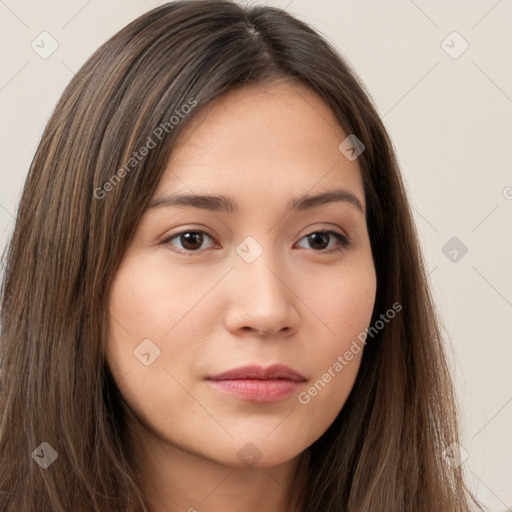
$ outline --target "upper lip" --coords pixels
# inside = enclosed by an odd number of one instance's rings
[[[296,381],[298,382],[307,380],[303,376],[288,366],[281,364],[275,364],[265,368],[254,365],[241,367],[217,374],[208,376],[207,380],[237,380],[252,379],[256,380],[279,379],[286,379]]]

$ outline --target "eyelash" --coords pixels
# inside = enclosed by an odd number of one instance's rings
[[[332,235],[337,240],[340,245],[338,248],[325,250],[312,251],[321,254],[329,254],[339,252],[349,247],[350,243],[349,239],[343,235],[333,230],[318,230],[310,233],[301,238],[301,240],[316,234]],[[167,237],[161,240],[160,244],[165,245],[171,245],[170,242],[174,239],[180,237],[181,235],[193,233],[199,233],[205,235],[213,240],[213,238],[207,232],[200,230],[185,230]],[[171,249],[178,253],[187,256],[195,256],[202,253],[204,251],[196,250],[195,251],[189,250],[179,250]]]

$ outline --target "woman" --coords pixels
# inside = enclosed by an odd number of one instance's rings
[[[170,2],[140,17],[109,40],[87,61],[64,92],[44,132],[26,182],[6,260],[2,300],[1,368],[0,509],[4,511],[176,511],[180,510],[353,511],[466,511],[476,502],[466,488],[457,454],[458,436],[454,395],[410,210],[390,140],[362,84],[334,49],[311,28],[279,9],[207,0]]]

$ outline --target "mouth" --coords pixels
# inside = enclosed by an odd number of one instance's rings
[[[265,368],[257,366],[246,366],[209,376],[206,379],[209,385],[218,391],[233,395],[241,399],[254,402],[274,402],[282,400],[288,397],[299,389],[306,380],[304,376],[287,366],[278,364]]]

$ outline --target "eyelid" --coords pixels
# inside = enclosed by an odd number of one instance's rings
[[[321,232],[334,234],[339,235],[344,238],[348,241],[349,237],[347,233],[341,227],[336,224],[332,223],[314,223],[307,226],[301,231],[305,233],[299,237],[299,239],[312,234]],[[322,227],[314,227],[318,225]]]

